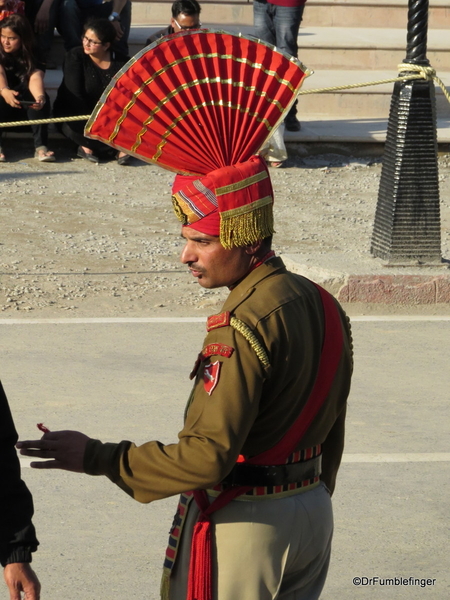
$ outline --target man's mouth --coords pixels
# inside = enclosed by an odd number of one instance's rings
[[[189,267],[189,270],[194,277],[200,277],[203,273],[203,271],[201,270],[196,269],[193,267]]]

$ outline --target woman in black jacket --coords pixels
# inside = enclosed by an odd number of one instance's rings
[[[38,62],[33,51],[33,32],[26,18],[20,15],[14,14],[0,22],[0,122],[29,121],[48,118],[50,111],[50,105],[49,98],[44,89],[44,69]],[[31,125],[35,148],[35,158],[46,163],[55,161],[54,153],[47,150],[47,125]],[[5,162],[6,158],[0,144],[0,162]],[[0,142],[3,129],[0,129]]]
[[[92,19],[86,22],[82,39],[82,46],[70,50],[66,55],[63,69],[64,75],[63,80],[59,88],[53,109],[53,113],[55,117],[86,115],[92,112],[103,92],[113,77],[124,65],[128,61],[128,57],[118,55],[110,48],[116,37],[116,30],[110,21],[106,19]],[[62,133],[78,145],[77,156],[95,163],[99,162],[98,154],[111,152],[111,148],[97,141],[84,137],[84,128],[86,121],[65,122],[61,128]],[[119,152],[116,157],[119,164],[125,164],[130,157],[124,153]]]

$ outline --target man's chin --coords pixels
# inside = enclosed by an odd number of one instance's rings
[[[206,289],[209,289],[214,286],[212,286],[208,284],[208,281],[205,281],[201,276],[197,278],[197,281],[200,286]]]

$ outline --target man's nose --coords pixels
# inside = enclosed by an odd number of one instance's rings
[[[188,264],[196,261],[197,259],[195,252],[193,250],[192,243],[191,245],[189,241],[187,241],[181,253],[180,260],[183,264]]]

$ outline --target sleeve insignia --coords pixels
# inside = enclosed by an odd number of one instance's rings
[[[209,363],[205,365],[203,374],[204,386],[206,392],[207,392],[210,396],[218,384],[220,371],[222,363],[218,361],[213,363]]]
[[[196,376],[199,369],[200,365],[203,361],[211,356],[218,355],[227,358],[231,357],[234,351],[233,347],[224,344],[218,343],[213,343],[215,344],[210,344],[204,348],[202,352],[198,356],[189,377],[192,380]]]
[[[230,324],[230,313],[231,312],[228,311],[215,315],[210,316],[207,320],[207,330],[208,332],[212,330],[227,326]]]
[[[207,358],[214,355],[217,355],[228,358],[233,354],[234,348],[230,346],[224,344],[218,343],[213,343],[205,347],[202,352],[202,357]]]

